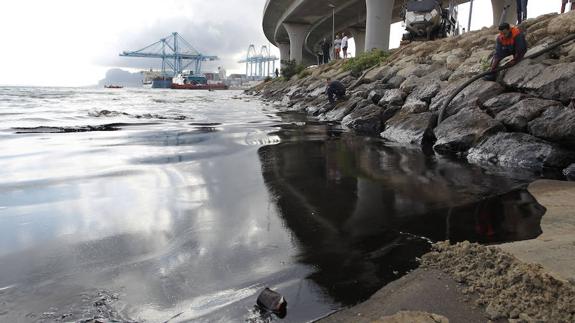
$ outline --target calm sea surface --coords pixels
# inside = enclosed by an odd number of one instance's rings
[[[288,303],[287,315],[281,322],[309,321],[368,298],[373,292],[417,266],[416,258],[429,250],[429,241],[466,239],[487,243],[532,238],[541,233],[539,224],[544,210],[523,187],[527,180],[492,174],[462,162],[426,155],[417,149],[394,147],[377,138],[356,136],[332,124],[319,123],[294,113],[279,113],[276,107],[232,91],[213,92],[130,89],[0,88],[0,322],[32,322],[73,321],[99,316],[117,319],[152,322],[206,321],[212,322],[279,321],[279,317],[265,315],[253,309],[259,292],[267,286],[283,294]]]

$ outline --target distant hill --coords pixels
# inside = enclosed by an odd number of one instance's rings
[[[139,72],[133,73],[120,69],[111,69],[106,72],[106,77],[98,82],[98,86],[102,87],[106,85],[120,85],[126,87],[141,87],[143,83],[143,74]]]

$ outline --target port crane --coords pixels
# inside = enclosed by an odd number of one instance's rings
[[[248,48],[246,59],[241,60],[237,63],[246,63],[246,76],[258,79],[273,75],[275,68],[275,61],[279,59],[275,56],[271,55],[268,47],[264,45],[261,48],[258,54],[256,50],[255,45],[251,44]],[[274,63],[272,69],[270,69],[270,63]]]
[[[119,56],[126,57],[155,58],[161,58],[162,62],[161,69],[162,75],[175,77],[193,65],[193,70],[195,75],[201,74],[202,61],[214,61],[220,59],[216,56],[204,55],[195,49],[195,48],[176,32],[173,32],[170,36],[163,38],[158,41],[139,50],[135,51],[124,51]],[[166,74],[166,69],[171,70],[172,75]]]

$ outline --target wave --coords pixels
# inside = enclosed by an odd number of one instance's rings
[[[92,111],[87,114],[92,117],[112,117],[125,116],[134,118],[139,119],[148,119],[171,120],[193,120],[194,118],[187,116],[178,114],[172,115],[164,115],[148,113],[142,114],[132,114],[124,112],[109,110],[100,110],[98,111]]]
[[[110,123],[112,124],[94,125],[72,126],[63,126],[59,127],[49,126],[25,127],[18,127],[12,128],[18,134],[41,133],[65,133],[82,132],[105,131],[116,131],[121,130],[121,127],[132,126],[149,125],[153,125],[157,123],[137,123],[133,124],[129,123]]]

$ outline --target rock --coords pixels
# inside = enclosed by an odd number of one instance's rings
[[[394,76],[385,82],[390,85],[393,88],[399,88],[400,86],[406,79],[405,77],[397,75]]]
[[[411,76],[404,80],[399,87],[403,92],[409,94],[423,82],[419,77],[413,76]]]
[[[485,68],[489,61],[489,57],[493,51],[487,50],[479,50],[473,52],[470,56],[453,71],[449,78],[450,81],[456,81],[460,79],[467,78],[483,72]]]
[[[390,316],[386,316],[371,322],[376,323],[402,323],[406,322],[413,323],[449,323],[449,320],[445,317],[437,314],[424,312],[406,311],[402,311]]]
[[[527,81],[532,79],[543,71],[546,67],[541,64],[537,63],[530,59],[525,59],[520,62],[511,68],[505,71],[504,76],[502,80],[505,86],[516,89],[520,89],[524,87],[524,86]]]
[[[430,100],[435,97],[441,88],[439,82],[429,82],[419,85],[409,94],[408,99],[419,100],[424,101],[428,103],[432,101]]]
[[[506,133],[500,132],[493,136],[484,138],[478,145],[469,150],[467,159],[470,163],[481,164],[488,164],[509,167],[516,167],[539,171],[548,168],[562,169],[571,163],[575,157],[574,153],[558,147],[550,143],[543,140],[524,133]]]
[[[395,105],[399,105],[399,106],[403,105],[404,97],[405,99],[405,94],[399,89],[389,89],[391,90],[386,90],[381,98],[378,102],[373,102],[381,106]]]
[[[452,70],[456,70],[464,61],[464,60],[461,56],[452,54],[448,56],[446,60],[446,65],[448,69]]]
[[[437,141],[433,147],[436,152],[443,155],[456,154],[464,153],[474,145],[482,138],[487,135],[491,135],[505,130],[503,125],[478,109],[466,109],[446,119],[434,129],[434,131]]]
[[[496,119],[503,123],[507,128],[513,131],[527,132],[528,123],[534,119],[540,116],[545,109],[551,106],[562,106],[560,102],[535,98],[529,98],[519,102],[498,114],[496,115]]]
[[[425,145],[433,143],[435,139],[432,128],[433,129],[437,121],[437,116],[430,112],[425,112],[417,114],[409,114],[401,112],[387,121],[384,131],[380,135],[385,139],[396,142],[410,144]]]
[[[318,115],[322,113],[324,113],[328,111],[332,108],[331,104],[327,101],[327,97],[320,101],[322,102],[318,102],[316,103],[315,101],[306,106],[304,110],[307,114],[312,115]]]
[[[479,80],[472,83],[457,95],[450,103],[445,112],[444,118],[453,115],[463,108],[472,107],[478,104],[481,105],[486,101],[498,95],[504,91],[504,88],[496,82],[492,82],[481,80]],[[461,80],[459,81],[450,83],[447,87],[443,88],[431,101],[431,105],[429,106],[429,110],[439,112],[445,101],[459,86],[463,84],[467,80]]]
[[[355,80],[356,79],[352,76],[351,75],[347,76],[341,80],[342,84],[343,84],[347,87],[349,87]]]
[[[562,63],[549,66],[545,66],[541,64],[536,64],[529,60],[524,60],[508,71],[503,79],[503,81],[507,86],[521,90],[524,92],[547,99],[554,99],[566,103],[574,96],[575,90],[575,62],[571,63]]]
[[[425,102],[418,100],[410,99],[408,98],[402,108],[402,112],[412,114],[424,112],[428,111],[428,104]]]
[[[342,120],[342,125],[347,128],[352,129],[356,131],[364,133],[375,134],[380,132],[382,127],[382,115],[385,109],[384,108],[374,104],[373,104],[359,108],[357,108]],[[391,117],[387,117],[388,120]]]
[[[368,92],[366,91],[354,91],[351,96],[352,98],[356,98],[365,99],[368,97]]]
[[[562,144],[572,149],[575,149],[575,109],[559,106],[551,106],[544,111],[539,118],[537,118],[530,122],[528,126],[529,133],[537,137]]]
[[[397,75],[402,76],[407,78],[407,77],[411,75],[419,77],[421,77],[430,73],[436,70],[441,66],[439,65],[417,64],[409,64],[408,66],[402,69],[397,72]]]
[[[378,88],[374,89],[372,89],[368,94],[367,99],[371,101],[375,104],[377,104],[385,94],[386,90]]]
[[[484,108],[489,115],[494,116],[506,109],[512,106],[518,102],[529,96],[522,93],[512,92],[510,93],[503,93],[497,96],[486,101],[483,105]]]
[[[547,29],[547,33],[551,35],[556,35],[560,38],[570,35],[575,34],[575,19],[573,19],[573,12],[569,12],[563,15],[559,15],[550,20]]]
[[[563,175],[570,181],[575,181],[575,162],[568,167],[563,170]]]
[[[358,101],[352,100],[348,100],[348,101],[337,104],[336,107],[327,112],[319,118],[322,121],[339,121],[341,120],[354,109]]]
[[[363,78],[370,81],[368,82],[372,82],[378,80],[382,80],[386,81],[396,74],[398,70],[397,68],[389,66],[390,65],[386,65],[375,68],[367,73]]]

